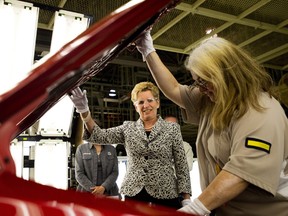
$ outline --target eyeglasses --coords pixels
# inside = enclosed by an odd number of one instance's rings
[[[150,104],[159,99],[157,98],[148,98],[145,100],[136,101],[135,100],[134,105],[139,106],[143,106],[146,100],[149,104]]]
[[[200,88],[200,87],[208,89],[207,88],[207,81],[204,80],[200,78],[199,78],[195,80],[194,81],[193,86]]]

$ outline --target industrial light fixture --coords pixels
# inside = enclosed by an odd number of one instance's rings
[[[209,29],[205,29],[207,30],[205,31],[207,35],[210,35],[212,33],[214,33],[212,32],[216,29],[212,28],[207,28]],[[213,35],[210,36],[212,37],[217,37],[217,34],[213,34]]]
[[[19,1],[9,1],[8,3],[0,0],[0,27],[1,31],[0,38],[0,56],[1,62],[0,69],[1,73],[2,71],[9,75],[5,76],[1,75],[0,86],[0,94],[4,93],[14,87],[22,80],[26,77],[32,66],[34,57],[36,36],[38,19],[39,8],[33,6],[33,4]],[[15,64],[15,59],[17,60],[17,64]]]
[[[110,89],[109,95],[110,97],[114,97],[118,94],[116,94],[116,90],[112,89]]]

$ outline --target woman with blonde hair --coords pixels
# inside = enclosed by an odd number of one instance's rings
[[[162,62],[154,49],[152,38],[148,30],[143,36],[136,41],[137,48],[142,54],[158,86],[167,97],[181,107],[183,120],[188,123],[199,125],[197,140],[196,143],[202,193],[189,204],[180,209],[180,211],[201,215],[233,216],[238,215],[268,216],[273,215],[286,216],[288,212],[288,122],[282,107],[273,95],[272,89],[273,83],[271,78],[260,65],[241,48],[222,38],[210,38],[206,40],[193,50],[187,59],[186,66],[195,82],[190,86],[180,84]]]
[[[136,84],[131,94],[131,99],[134,105],[136,111],[140,116],[137,121],[125,121],[122,125],[106,129],[101,129],[91,117],[85,90],[82,92],[79,87],[72,91],[71,99],[84,122],[88,133],[85,139],[91,142],[103,144],[123,143],[128,156],[127,171],[121,186],[120,193],[125,195],[125,200],[136,200],[148,203],[154,205],[162,205],[177,209],[190,202],[191,187],[188,166],[186,159],[180,127],[175,123],[170,123],[163,120],[157,113],[160,103],[159,89],[152,82],[143,82]],[[181,205],[178,199],[180,195],[184,198]]]

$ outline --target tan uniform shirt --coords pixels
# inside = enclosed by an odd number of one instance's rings
[[[183,118],[186,122],[199,125],[198,137],[196,142],[200,176],[200,181],[202,190],[206,188],[220,171],[223,169],[245,180],[252,184],[242,194],[216,210],[217,216],[227,215],[254,215],[269,216],[274,215],[281,216],[288,215],[288,199],[278,193],[280,179],[280,175],[287,166],[286,162],[288,157],[288,121],[282,108],[278,102],[264,93],[260,95],[260,102],[266,108],[264,112],[259,112],[253,109],[248,109],[247,113],[239,119],[231,121],[229,127],[222,131],[217,131],[212,128],[209,121],[209,116],[200,114],[201,108],[200,95],[198,90],[185,86],[181,86],[181,95],[185,106],[182,110]],[[283,163],[286,167],[283,170]]]

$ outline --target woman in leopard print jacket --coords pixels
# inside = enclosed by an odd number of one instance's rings
[[[180,128],[178,124],[164,121],[156,112],[160,106],[159,95],[159,90],[152,82],[143,82],[137,84],[134,88],[131,95],[131,99],[140,117],[137,121],[125,121],[122,125],[107,129],[102,129],[95,123],[91,117],[85,90],[82,92],[80,88],[73,90],[70,97],[83,120],[88,133],[86,139],[89,141],[103,144],[124,143],[128,158],[127,170],[120,192],[125,195],[125,200],[138,200],[152,204],[169,206],[177,209],[182,206],[178,198],[180,194],[184,199],[182,202],[183,205],[188,199],[190,202],[191,187],[189,171],[184,149]]]

